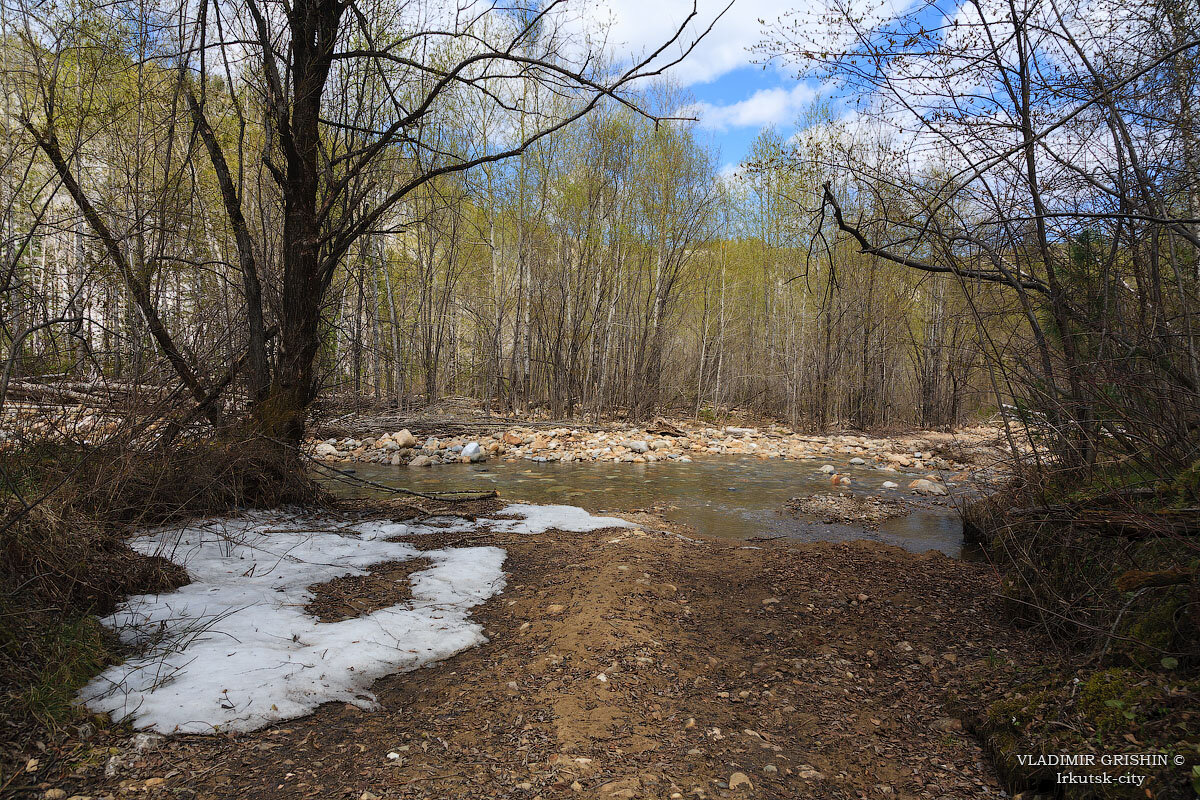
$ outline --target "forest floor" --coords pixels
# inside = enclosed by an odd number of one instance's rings
[[[996,576],[984,565],[959,562],[935,552],[918,555],[874,543],[806,544],[777,540],[756,543],[703,539],[652,516],[631,515],[640,528],[566,534],[519,535],[490,532],[422,535],[420,547],[491,544],[507,549],[508,588],[473,612],[491,641],[424,669],[381,679],[372,687],[382,707],[370,713],[342,703],[326,704],[311,715],[249,734],[175,737],[133,736],[127,727],[111,726],[42,755],[30,797],[271,798],[521,798],[965,798],[1005,796],[978,740],[963,730],[955,697],[989,673],[1049,658],[1045,643],[1005,622],[998,607]],[[367,581],[361,598],[346,584],[319,593],[321,615],[356,614],[397,598],[375,598],[380,588]],[[494,511],[496,501],[482,501],[473,511]]]

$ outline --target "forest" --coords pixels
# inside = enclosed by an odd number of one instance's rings
[[[1200,790],[1200,12],[1193,4],[1138,0],[932,0],[867,7],[855,1],[668,3],[670,25],[640,51],[624,46],[611,22],[568,0],[0,0],[0,796],[8,789],[47,799],[115,792],[122,779],[195,797],[270,795],[276,765],[231,766],[264,724],[328,725],[327,747],[364,737],[328,703],[374,712],[364,726],[397,743],[419,729],[387,714],[409,705],[447,752],[384,750],[394,778],[354,759],[274,797],[1190,796]],[[710,605],[712,631],[657,617],[654,641],[697,649],[717,630],[733,644],[703,664],[640,679],[665,694],[681,674],[699,691],[706,680],[747,708],[710,711],[707,767],[670,757],[629,775],[603,749],[686,752],[689,732],[713,701],[681,696],[648,711],[626,683],[640,669],[669,668],[629,629],[553,661],[560,625],[618,615],[607,546],[619,541],[666,571],[624,591],[650,587],[665,603]],[[742,18],[762,16],[739,60],[776,80],[815,89],[785,124],[763,124],[731,162],[709,123],[704,83],[680,77]],[[356,652],[372,619],[411,662],[367,648],[318,685],[291,686],[291,672],[243,688],[273,712],[186,677],[203,669],[226,678],[214,654],[191,649],[228,624],[244,671],[273,651],[255,603],[320,665],[330,650]],[[823,724],[857,714],[875,736],[908,725],[888,709],[919,708],[922,731],[869,764],[858,732],[830,751],[785,714],[751,714],[744,675],[794,673]],[[478,731],[414,688],[430,672],[433,696],[545,655],[576,705],[545,711],[514,672],[507,695],[468,687],[453,712],[494,708]],[[1081,787],[1017,753],[1154,753],[1165,758],[1122,789]],[[223,584],[222,558],[249,559],[273,575],[280,598],[230,603],[219,613],[164,599]],[[721,480],[777,516],[851,529],[750,529],[747,539],[705,530]],[[811,644],[828,637],[853,643],[839,674],[909,693],[831,708]],[[886,600],[887,644],[851,623],[805,618],[800,599],[817,586],[855,613]],[[611,702],[589,693],[624,691],[614,718],[655,714],[660,727],[614,744],[620,724],[578,711]],[[576,564],[591,564],[572,597],[546,605],[531,587]],[[978,786],[897,766],[913,759],[959,758]],[[546,775],[497,755],[496,730],[540,752]],[[782,627],[718,604],[722,591],[791,615]],[[759,765],[720,732],[787,747]],[[954,529],[945,564],[925,555],[930,530]],[[541,650],[502,601],[550,627]],[[458,627],[403,616],[443,602]],[[910,596],[941,598],[950,629]],[[272,574],[262,553],[305,565]],[[288,740],[286,754],[317,741],[315,728]]]

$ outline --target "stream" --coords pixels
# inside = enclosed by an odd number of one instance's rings
[[[876,530],[866,530],[860,525],[819,522],[800,518],[785,509],[785,502],[797,496],[846,492],[895,498],[907,497],[906,491],[881,489],[883,481],[892,480],[903,486],[918,474],[881,472],[868,465],[854,466],[838,460],[762,460],[750,457],[705,457],[689,463],[667,462],[640,464],[597,462],[573,463],[539,463],[527,460],[441,465],[427,469],[367,464],[338,465],[355,475],[383,485],[429,492],[496,489],[502,498],[541,504],[581,505],[593,510],[615,512],[655,508],[670,521],[687,525],[704,535],[738,539],[784,536],[803,541],[841,541],[865,539],[899,546],[916,553],[936,549],[953,557],[974,560],[981,556],[973,545],[962,543],[962,523],[951,506],[936,506],[883,522]],[[324,482],[335,493],[357,497],[388,496],[385,491],[325,478]],[[855,479],[853,486],[834,488],[819,467],[828,462]]]

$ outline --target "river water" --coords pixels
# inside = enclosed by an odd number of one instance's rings
[[[690,463],[666,462],[642,464],[599,462],[567,463],[539,463],[525,460],[443,465],[428,468],[359,464],[339,466],[377,484],[431,492],[458,490],[497,490],[502,498],[542,504],[552,503],[579,505],[594,511],[627,511],[652,508],[663,511],[668,520],[688,525],[704,535],[743,539],[784,536],[804,541],[838,541],[866,539],[897,545],[914,552],[936,549],[958,558],[974,559],[979,553],[962,542],[962,523],[952,508],[923,509],[883,523],[874,531],[861,526],[823,523],[798,518],[783,508],[787,500],[796,496],[836,493],[820,467],[828,462],[855,479],[852,487],[838,487],[839,492],[902,498],[903,490],[883,490],[880,485],[888,479],[905,486],[913,477],[833,460],[763,460],[747,457],[701,457]],[[385,496],[383,491],[331,481],[329,487],[340,494]]]

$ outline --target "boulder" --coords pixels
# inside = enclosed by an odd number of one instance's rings
[[[431,466],[434,462],[429,456],[423,455],[419,455],[409,462],[409,467],[426,467]]]
[[[832,474],[836,473],[836,469],[833,465],[825,464],[820,469],[821,472],[827,474]]]
[[[403,429],[392,436],[391,439],[400,449],[414,448],[418,443],[416,437],[407,429]]]
[[[926,479],[919,479],[913,481],[909,484],[909,488],[920,494],[927,495],[947,495],[946,489],[942,485]]]
[[[333,445],[327,442],[322,442],[315,447],[314,455],[318,458],[336,457],[341,455],[337,448]]]
[[[462,456],[471,462],[477,462],[483,460],[484,456],[478,441],[471,441],[461,451]]]
[[[504,444],[511,446],[518,446],[524,443],[525,439],[514,431],[508,431],[501,437]]]
[[[882,488],[887,489],[895,489],[900,487],[896,482],[890,481],[884,481],[882,484]]]
[[[864,459],[860,457],[855,457],[850,459],[849,463],[852,465],[863,465],[866,463]]]

